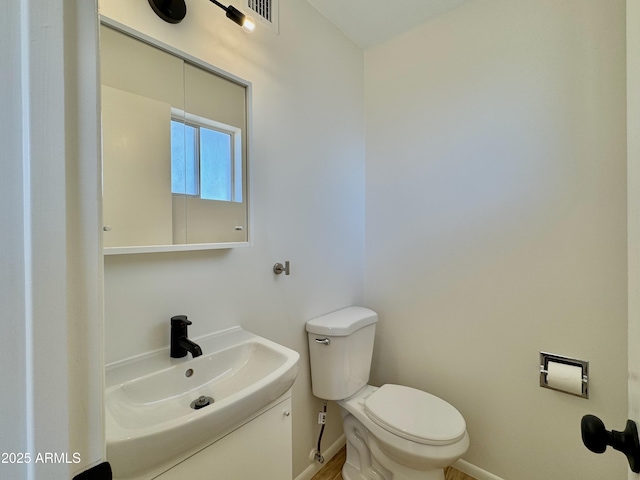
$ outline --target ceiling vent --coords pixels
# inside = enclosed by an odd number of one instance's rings
[[[279,33],[278,18],[278,4],[279,0],[245,0],[246,8],[252,11],[251,15],[260,23],[267,26],[276,33]]]

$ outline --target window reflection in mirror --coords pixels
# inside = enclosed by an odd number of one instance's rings
[[[103,25],[101,31],[102,118],[103,128],[103,205],[105,253],[126,253],[170,250],[177,245],[201,245],[205,249],[248,242],[247,172],[247,84],[192,63],[180,57]]]
[[[171,164],[172,194],[192,196],[207,200],[242,202],[242,129],[183,112],[179,112],[171,119]]]

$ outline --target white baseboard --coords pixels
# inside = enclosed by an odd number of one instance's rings
[[[323,452],[325,460],[324,464],[319,464],[318,462],[314,462],[310,465],[293,480],[309,480],[328,462],[332,459],[345,444],[347,442],[343,434],[338,439]],[[466,461],[459,458],[452,466],[458,470],[478,480],[505,480]]]
[[[503,479],[472,464],[461,459],[458,459],[452,466],[456,469],[478,480],[503,480]]]
[[[295,480],[310,480],[322,467],[325,464],[338,453],[341,448],[345,445],[346,441],[345,436],[341,435],[338,439],[323,452],[322,451],[325,461],[323,465],[317,462],[314,462],[295,478]]]

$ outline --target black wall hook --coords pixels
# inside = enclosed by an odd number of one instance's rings
[[[635,422],[631,420],[627,420],[626,428],[622,433],[614,430],[607,431],[602,420],[593,415],[586,415],[582,418],[581,425],[582,439],[585,446],[591,451],[595,453],[603,453],[609,445],[610,446],[626,455],[631,469],[635,473],[640,473],[640,441],[638,437],[638,430]]]

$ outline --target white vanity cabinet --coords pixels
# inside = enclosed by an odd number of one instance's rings
[[[292,478],[292,442],[291,419],[291,398],[289,397],[244,425],[157,477],[156,480],[180,480],[195,478],[204,480],[215,479],[241,480],[246,479],[275,480],[286,480]]]
[[[291,389],[298,373],[299,353],[237,327],[195,339],[204,353],[196,358],[171,358],[169,348],[107,366],[105,380],[106,457],[112,467],[114,480],[152,480],[158,478],[165,480],[190,478],[243,479],[257,466],[261,471],[277,473],[265,477],[281,480],[291,479],[291,426],[290,409]],[[191,471],[199,472],[222,471],[224,475],[184,476]],[[203,400],[208,404],[200,409],[194,407]]]

